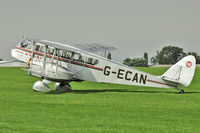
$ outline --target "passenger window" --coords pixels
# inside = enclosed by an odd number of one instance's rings
[[[70,59],[72,55],[72,52],[68,51],[64,51],[64,49],[61,53],[61,57],[64,58]]]
[[[91,58],[87,58],[87,59],[86,63],[91,64],[92,64],[93,59]]]
[[[67,51],[66,53],[66,57],[67,59],[71,59],[72,53],[71,51]]]
[[[91,58],[87,58],[86,63],[89,64],[94,65],[98,64],[98,60],[96,59]]]
[[[38,45],[35,46],[35,51],[39,51],[40,46]]]
[[[39,52],[40,52],[44,53],[44,46],[40,46]]]
[[[65,55],[65,51],[61,50],[60,51],[60,56],[63,58],[67,57]]]
[[[83,56],[79,53],[77,53],[70,51],[60,50],[60,54],[58,54],[62,57],[61,58],[71,59],[72,56],[73,58],[73,60],[76,61],[88,64],[94,65],[98,64],[99,61],[96,59],[95,59],[88,57]],[[51,52],[53,55],[53,51]],[[52,49],[54,50],[56,49]]]
[[[73,57],[73,60],[79,61],[80,54],[75,53]]]
[[[81,55],[79,57],[79,61],[83,63],[84,63],[86,58]]]
[[[35,46],[35,51],[41,52],[44,53],[44,46],[38,45]]]
[[[51,55],[53,55],[55,50],[55,49],[51,47],[52,48],[48,48],[47,53]]]
[[[94,65],[98,64],[99,61],[96,59],[94,59],[92,63]]]

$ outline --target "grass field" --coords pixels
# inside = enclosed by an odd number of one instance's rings
[[[134,133],[180,133],[184,132],[189,133],[200,133],[200,68],[197,68],[194,80],[188,88],[181,88],[185,90],[185,94],[177,94],[177,90],[130,86],[89,82],[77,83],[70,83],[74,90],[69,93],[59,93],[53,89],[49,94],[41,93],[37,93],[32,90],[33,83],[38,79],[34,77],[30,76],[19,68],[0,68],[0,133],[29,133],[33,132],[42,133],[89,133],[104,132],[125,133],[129,132]],[[162,74],[168,68],[138,68],[147,72],[158,75]],[[50,87],[54,87],[52,83]]]

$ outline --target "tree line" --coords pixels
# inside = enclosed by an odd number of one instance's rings
[[[185,53],[183,49],[183,48],[172,46],[164,46],[161,51],[157,50],[156,52],[156,56],[155,56],[150,59],[150,61],[152,65],[161,64],[174,64],[184,57],[188,55],[193,55],[196,59],[196,63],[199,64],[200,64],[200,56],[195,52],[191,52]],[[147,52],[145,52],[143,57],[139,58],[135,58],[131,59],[132,58],[126,58],[123,62],[123,64],[130,66],[141,67],[147,67],[149,66],[148,61],[149,63],[148,56]]]
[[[152,57],[150,60],[150,61],[152,65],[161,64],[174,64],[184,57],[188,55],[193,55],[196,59],[196,63],[199,64],[200,64],[200,55],[199,55],[195,52],[191,52],[185,53],[183,49],[183,48],[172,46],[164,46],[161,51],[157,50],[156,52],[156,56]],[[145,52],[143,57],[137,58],[132,58],[134,59],[128,58],[124,59],[123,64],[130,66],[141,67],[148,67],[149,65],[149,60],[147,52]],[[111,55],[110,51],[107,55],[107,58],[110,59],[111,59]],[[0,60],[1,61],[2,61],[1,57]]]

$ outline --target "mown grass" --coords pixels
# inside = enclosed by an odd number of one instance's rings
[[[178,95],[176,90],[166,89],[131,86],[88,82],[78,83],[70,83],[74,90],[69,93],[60,93],[54,90],[49,93],[37,93],[32,90],[33,83],[39,79],[31,76],[29,76],[19,68],[0,68],[0,132],[5,133],[33,133],[37,132],[42,133],[56,132],[61,133],[65,132],[70,133],[93,133],[104,132],[125,133],[129,132],[134,133],[140,132],[159,133],[178,133],[187,132],[196,133],[200,132],[200,80],[200,69],[197,68],[194,80],[190,86],[184,89],[186,93]],[[138,68],[147,72],[158,75],[162,74],[168,68]],[[54,87],[52,83],[50,87]]]

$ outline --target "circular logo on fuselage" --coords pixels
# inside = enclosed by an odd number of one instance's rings
[[[192,66],[192,62],[191,61],[187,61],[186,63],[186,67],[190,68]]]

